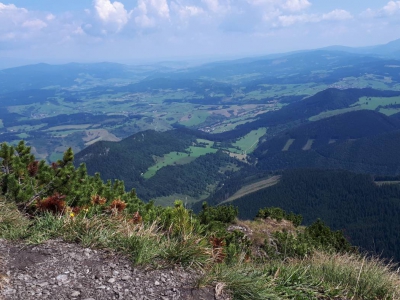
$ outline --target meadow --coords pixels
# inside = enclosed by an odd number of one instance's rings
[[[162,157],[154,157],[155,164],[148,169],[143,175],[144,179],[148,179],[155,175],[157,171],[161,168],[166,166],[171,165],[187,164],[199,157],[206,154],[211,153],[215,153],[219,150],[211,147],[214,145],[214,142],[202,139],[198,139],[196,143],[203,143],[204,147],[195,146],[191,146],[185,150],[187,152],[171,152],[167,154]]]
[[[354,103],[354,104],[347,108],[340,109],[323,112],[315,116],[309,118],[310,121],[315,121],[341,114],[353,111],[362,110],[366,109],[367,110],[375,110],[380,112],[386,115],[391,115],[400,112],[400,97],[361,97],[358,102]],[[396,105],[399,104],[399,106]]]

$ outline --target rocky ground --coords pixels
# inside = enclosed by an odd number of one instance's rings
[[[208,300],[219,299],[227,300],[229,297],[216,293],[214,288],[194,289],[197,273],[178,268],[154,270],[133,267],[130,261],[126,258],[108,251],[83,248],[75,244],[68,244],[57,240],[49,241],[40,245],[31,246],[19,243],[11,243],[0,239],[0,299],[9,300],[22,299],[26,300],[33,299],[78,299],[93,300],[116,299],[153,299],[172,300],[185,299]]]

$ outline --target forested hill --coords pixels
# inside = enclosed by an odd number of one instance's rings
[[[360,97],[389,97],[400,96],[400,91],[387,91],[377,90],[369,88],[359,89],[354,88],[342,90],[334,88],[329,88],[303,100],[295,102],[283,107],[279,110],[269,112],[259,115],[259,119],[253,122],[240,125],[231,131],[215,134],[211,137],[215,140],[223,140],[239,138],[252,130],[262,127],[286,126],[291,129],[300,123],[307,123],[309,118],[327,111],[342,109],[347,108],[359,101]]]
[[[141,176],[150,166],[154,164],[154,156],[161,156],[174,151],[179,152],[183,152],[197,140],[194,137],[177,131],[157,132],[152,130],[148,130],[133,135],[117,143],[113,142],[98,142],[88,147],[76,155],[75,163],[79,164],[83,162],[86,164],[89,174],[93,174],[96,172],[100,172],[103,179],[123,179],[128,187],[134,187],[133,182],[140,180]]]
[[[314,150],[304,150],[300,148],[305,144],[300,145],[293,143],[292,150],[279,152],[268,154],[259,159],[258,168],[265,170],[275,170],[291,168],[310,168],[333,169],[341,168],[353,171],[373,174],[388,175],[396,175],[400,173],[400,159],[398,153],[400,146],[400,131],[396,131],[372,137],[363,138],[358,140],[345,140],[320,147]]]
[[[135,188],[140,198],[147,201],[159,197],[171,196],[177,194],[197,198],[207,194],[208,187],[215,187],[219,182],[223,182],[233,172],[247,166],[244,162],[230,156],[226,152],[213,147],[213,142],[199,139],[188,130],[175,130],[160,132],[150,130],[135,134],[119,142],[98,142],[80,152],[76,155],[75,166],[85,162],[89,174],[100,172],[102,180],[115,179],[123,180],[127,189]]]
[[[380,134],[387,133],[400,129],[400,120],[386,116],[378,112],[367,110],[361,110],[338,115],[299,126],[283,132],[277,136],[265,142],[261,143],[255,151],[254,155],[259,158],[263,157],[263,152],[267,156],[277,152],[281,152],[288,140],[293,139],[294,141],[288,151],[301,150],[310,138],[313,140],[312,149],[327,145],[334,142],[343,141],[350,139],[356,139],[375,136]]]
[[[386,116],[377,112],[363,110],[348,113],[306,124],[285,132],[261,144],[253,154],[258,160],[257,168],[264,170],[273,170],[291,168],[341,168],[354,171],[393,175],[399,173],[400,162],[395,154],[400,144],[400,129],[398,119]]]
[[[349,237],[352,244],[357,245],[374,253],[381,254],[385,257],[395,257],[396,261],[400,259],[400,246],[398,242],[400,238],[400,185],[389,185],[377,186],[370,175],[355,174],[347,171],[307,170],[291,170],[284,173],[279,183],[271,187],[259,191],[232,202],[239,210],[241,218],[252,219],[260,208],[274,206],[282,207],[286,210],[303,215],[305,223],[309,224],[319,218],[323,220],[333,228],[344,230],[345,234]]]

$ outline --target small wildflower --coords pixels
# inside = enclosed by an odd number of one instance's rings
[[[72,211],[70,214],[71,219],[72,218],[76,217],[75,216],[75,215]]]

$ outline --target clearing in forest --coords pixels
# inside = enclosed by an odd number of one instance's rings
[[[276,184],[280,181],[281,176],[273,176],[273,177],[250,184],[243,187],[238,191],[226,200],[221,203],[223,203],[230,202],[257,191],[265,188],[270,187]]]
[[[267,130],[268,129],[263,127],[256,130],[254,130],[242,137],[234,143],[232,144],[234,148],[232,148],[228,149],[232,152],[239,154],[247,154],[252,152],[256,147],[261,137],[266,134]]]
[[[311,149],[313,144],[315,140],[313,139],[309,139],[305,145],[302,149],[302,150],[306,151]]]
[[[155,164],[148,168],[148,169],[143,175],[144,179],[148,179],[155,175],[157,171],[163,167],[170,165],[180,165],[187,164],[199,157],[206,154],[211,153],[216,153],[219,149],[211,148],[214,144],[214,142],[202,139],[198,139],[196,142],[206,144],[206,147],[192,146],[186,149],[186,152],[176,152],[176,151],[166,154],[162,157],[154,157]]]
[[[286,143],[282,150],[283,151],[288,151],[292,144],[294,143],[295,139],[289,139]]]

